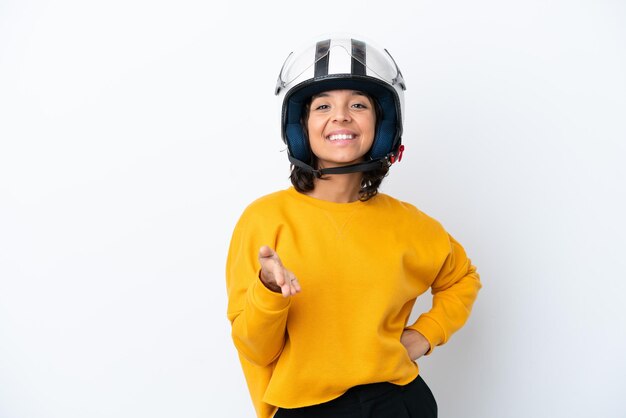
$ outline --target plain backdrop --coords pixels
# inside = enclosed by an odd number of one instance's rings
[[[626,3],[616,0],[424,1],[242,2],[111,0],[105,2],[4,0],[0,4],[0,418],[253,417],[252,408],[226,319],[225,258],[233,226],[246,205],[263,194],[288,187],[289,166],[279,130],[279,104],[272,92],[281,66],[289,51],[319,33],[359,33],[390,50],[407,81],[404,157],[383,184],[382,191],[414,204],[441,222],[464,246],[480,272],[484,287],[466,326],[419,364],[438,401],[441,418],[626,417],[626,245],[626,186]],[[428,294],[417,302],[414,315],[430,307]]]

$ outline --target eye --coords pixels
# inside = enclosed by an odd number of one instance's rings
[[[326,110],[330,108],[330,106],[326,104],[313,104],[312,107],[313,110]]]
[[[368,106],[366,104],[362,103],[355,103],[351,106],[354,108],[361,109],[368,109]]]

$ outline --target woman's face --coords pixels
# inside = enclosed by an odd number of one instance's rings
[[[313,96],[307,121],[308,137],[312,151],[318,159],[320,168],[326,168],[346,165],[362,161],[364,156],[370,149],[374,141],[376,120],[374,104],[368,97],[361,92],[354,90],[331,90]]]

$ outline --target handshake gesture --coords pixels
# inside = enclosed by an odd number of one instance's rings
[[[268,246],[262,246],[259,251],[259,259],[261,266],[259,277],[263,284],[270,290],[277,293],[282,293],[283,297],[290,297],[301,291],[301,287],[297,279],[293,273],[284,267],[277,253]]]

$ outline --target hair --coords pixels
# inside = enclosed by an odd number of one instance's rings
[[[381,165],[380,167],[369,171],[362,172],[361,185],[359,192],[359,200],[366,201],[378,194],[378,190],[384,178],[388,175],[389,167],[385,165]],[[316,178],[315,174],[307,170],[292,164],[291,167],[290,179],[292,184],[297,191],[304,193],[314,190],[315,185],[314,180]],[[302,127],[307,141],[308,141],[308,119],[312,97],[305,103],[300,121]],[[374,105],[376,124],[382,119],[382,109],[377,101],[367,93],[363,93]],[[309,161],[304,161],[311,167],[317,168],[318,164],[318,158],[311,151]],[[323,175],[319,180],[327,180]]]

